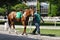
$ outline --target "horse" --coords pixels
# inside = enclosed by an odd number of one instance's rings
[[[24,13],[23,13],[21,18],[16,18],[16,13],[18,12],[14,11],[10,12],[8,15],[8,22],[11,30],[12,26],[16,33],[17,33],[14,25],[14,21],[21,22],[24,27],[24,29],[22,35],[25,34],[26,34],[26,29],[29,17],[32,16],[33,16],[34,12],[34,8],[30,7],[32,8],[26,9],[24,11]],[[21,12],[23,11],[21,10],[20,10]],[[10,31],[9,30],[9,32],[10,32]]]

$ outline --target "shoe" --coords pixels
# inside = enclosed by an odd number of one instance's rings
[[[37,34],[33,32],[32,34],[34,35]]]

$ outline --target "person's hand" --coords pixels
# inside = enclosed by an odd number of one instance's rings
[[[44,21],[43,22],[44,24]]]

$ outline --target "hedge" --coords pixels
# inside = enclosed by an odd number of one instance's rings
[[[21,9],[25,10],[24,9],[28,7],[27,5],[23,4],[16,4],[16,5],[11,7],[11,9],[17,10]]]
[[[10,6],[9,7],[7,11],[10,12],[11,10],[15,10],[18,11],[16,10],[21,9],[25,10],[23,9],[28,8],[28,6],[24,4],[17,4],[13,6],[12,5]],[[6,11],[6,7],[0,7],[0,15],[5,15]]]

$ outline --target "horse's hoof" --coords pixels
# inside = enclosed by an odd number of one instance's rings
[[[27,33],[23,33],[22,35],[27,35]]]
[[[24,32],[21,34],[24,35]]]
[[[18,35],[17,31],[16,34]]]
[[[10,34],[11,34],[10,30],[9,33]]]
[[[27,34],[28,33],[24,34],[27,35]]]
[[[24,33],[21,34],[24,35]]]

